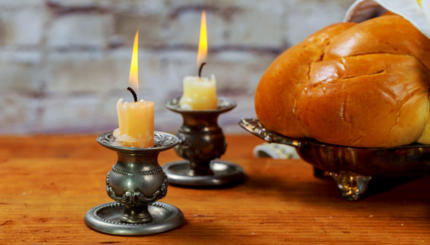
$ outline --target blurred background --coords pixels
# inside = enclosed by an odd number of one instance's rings
[[[329,24],[341,21],[346,10],[354,0],[221,0],[217,1],[189,0],[0,0],[0,134],[55,133],[93,133],[117,128],[115,103],[121,97],[132,100],[130,94],[125,90],[127,86],[132,42],[136,29],[140,30],[139,70],[140,82],[140,97],[155,101],[155,123],[157,129],[175,132],[181,123],[181,117],[165,109],[164,104],[167,100],[182,93],[182,80],[185,75],[197,74],[196,60],[201,11],[206,9],[209,52],[204,75],[215,74],[217,79],[218,95],[230,97],[237,101],[239,107],[219,118],[227,133],[242,133],[237,124],[240,117],[254,117],[253,94],[261,76],[273,59],[289,46],[296,44],[315,31]]]

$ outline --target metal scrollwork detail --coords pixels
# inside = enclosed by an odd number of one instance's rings
[[[114,140],[115,139],[112,133],[106,133],[101,135],[100,135],[97,140],[101,143],[108,144],[112,143]]]
[[[219,129],[219,131],[207,133],[198,137],[194,135],[182,132],[178,132],[178,136],[182,142],[174,147],[179,156],[194,162],[208,162],[213,159],[217,158],[223,155],[226,149],[226,144],[222,133]]]
[[[156,147],[163,147],[167,145],[174,145],[178,143],[178,139],[169,134],[167,134],[163,132],[156,131],[154,134],[154,143]]]
[[[145,196],[143,192],[137,191],[127,191],[123,194],[121,195],[117,195],[109,183],[109,175],[107,175],[106,188],[107,194],[114,200],[124,205],[131,206],[136,206],[142,204],[149,204],[154,202],[162,198],[167,194],[168,182],[167,178],[164,175],[163,182],[159,188],[150,196]]]

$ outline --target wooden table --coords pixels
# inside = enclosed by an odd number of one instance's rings
[[[258,159],[252,155],[252,148],[262,142],[253,136],[229,136],[227,140],[229,145],[228,151],[224,158],[243,166],[249,178],[244,184],[229,189],[186,189],[171,186],[164,201],[180,207],[186,218],[186,224],[180,228],[167,233],[144,237],[123,237],[101,234],[86,227],[83,218],[86,211],[96,205],[111,201],[105,193],[105,176],[115,161],[115,153],[97,145],[94,135],[88,136],[60,136],[0,137],[0,244],[24,243],[29,244],[56,243],[85,244],[112,244],[121,243],[138,244],[272,244],[294,243],[343,244],[430,244],[430,177],[424,177],[414,179],[357,202],[346,201],[342,199],[333,181],[313,178],[311,166],[300,160],[286,160]],[[179,159],[172,150],[161,154],[160,163]]]

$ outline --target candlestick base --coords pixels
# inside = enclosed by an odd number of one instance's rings
[[[184,218],[182,212],[174,206],[165,203],[159,202],[154,203],[148,206],[148,211],[152,218],[151,222],[139,223],[130,223],[122,221],[122,215],[125,211],[125,206],[116,202],[112,202],[96,206],[88,211],[85,216],[85,221],[88,226],[93,229],[100,232],[115,235],[123,235],[127,236],[138,235],[148,235],[165,232],[176,228],[182,225],[184,221]]]
[[[210,173],[207,175],[202,175],[196,174],[194,170],[192,169],[189,161],[184,160],[182,161],[171,162],[164,165],[163,169],[167,176],[170,184],[178,185],[182,186],[209,187],[216,187],[233,185],[237,184],[241,182],[245,179],[245,175],[243,169],[238,165],[228,162],[217,160],[213,160],[210,164]]]

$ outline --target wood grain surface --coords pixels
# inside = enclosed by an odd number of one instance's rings
[[[173,204],[183,210],[187,223],[180,228],[167,233],[143,237],[124,237],[101,234],[90,229],[85,225],[83,217],[86,211],[96,205],[111,201],[105,192],[105,176],[115,161],[115,153],[97,145],[94,135],[86,136],[31,136],[27,137],[9,136],[0,137],[0,244],[183,244],[286,244],[290,243],[313,244],[430,244],[430,176],[394,182],[382,181],[374,188],[375,192],[363,200],[356,202],[343,201],[333,180],[313,178],[311,166],[300,160],[256,159],[252,154],[253,147],[262,141],[252,136],[228,136],[228,151],[223,158],[243,166],[249,179],[241,185],[225,189],[187,189],[170,186],[166,197],[162,201]],[[161,154],[160,163],[179,159],[172,150]]]

